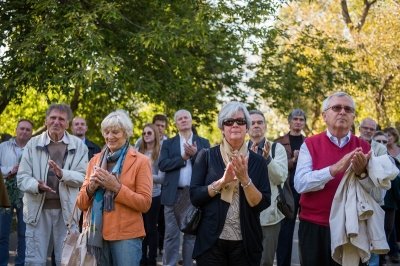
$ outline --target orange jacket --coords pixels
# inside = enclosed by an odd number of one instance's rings
[[[121,240],[141,237],[145,236],[144,224],[142,214],[148,211],[151,205],[152,197],[152,173],[149,159],[145,156],[131,148],[129,148],[124,162],[120,179],[122,186],[119,192],[115,198],[115,210],[108,212],[103,212],[103,239],[108,240]],[[100,159],[101,153],[97,153],[90,161],[86,173],[85,180],[80,190],[77,200],[77,206],[83,211],[87,211],[92,202],[92,198],[87,195],[86,187],[89,183],[89,178],[94,168]]]

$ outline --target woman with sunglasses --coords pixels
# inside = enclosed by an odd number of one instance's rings
[[[222,143],[210,149],[200,151],[193,167],[190,190],[192,204],[202,209],[202,217],[198,230],[193,255],[198,266],[227,265],[260,265],[262,250],[262,231],[259,218],[260,212],[270,206],[270,189],[268,177],[267,162],[263,157],[247,149],[245,137],[251,122],[249,113],[244,104],[237,102],[231,102],[223,106],[218,116],[218,126],[222,134]]]
[[[141,265],[157,265],[156,259],[157,255],[158,232],[157,227],[158,216],[161,204],[161,186],[163,175],[158,168],[158,161],[160,153],[160,140],[158,128],[153,124],[146,124],[143,129],[142,134],[142,141],[138,151],[147,156],[151,161],[153,177],[152,203],[149,211],[143,214],[144,225],[145,225],[146,236],[143,241],[142,246],[142,254]]]

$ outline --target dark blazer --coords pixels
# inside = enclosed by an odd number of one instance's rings
[[[97,145],[91,141],[86,138],[85,139],[85,143],[88,149],[88,158],[89,162],[90,160],[93,156],[101,151],[101,148]]]
[[[204,150],[199,153],[193,167],[190,191],[190,196],[192,204],[201,208],[202,212],[202,216],[196,237],[196,240],[193,253],[194,258],[198,257],[211,248],[216,242],[224,226],[228,209],[230,204],[220,199],[220,194],[213,197],[209,196],[208,191],[208,185],[222,177],[225,170],[225,165],[221,155],[219,146],[209,149],[209,159],[207,159],[207,152]],[[253,207],[250,206],[245,199],[243,188],[239,185],[240,201],[239,205],[240,211],[240,224],[246,258],[248,261],[248,265],[260,265],[262,252],[262,231],[260,221],[260,212],[270,206],[271,200],[271,194],[268,176],[268,170],[266,160],[261,156],[249,150],[248,171],[249,176],[256,187],[262,194],[262,198],[259,204]]]
[[[176,193],[178,186],[180,173],[180,169],[186,165],[186,161],[182,159],[181,153],[180,142],[180,138],[179,134],[174,137],[170,139],[164,140],[161,150],[159,161],[159,169],[165,173],[164,181],[162,186],[161,197],[161,204],[166,205],[174,205],[176,201]],[[200,137],[196,135],[193,135],[193,143],[196,142],[197,148],[197,154],[190,159],[193,165],[195,161],[197,155],[200,150],[211,147],[207,139]]]

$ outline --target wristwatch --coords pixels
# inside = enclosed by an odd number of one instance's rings
[[[367,174],[364,172],[359,175],[359,179],[363,179],[366,178]]]

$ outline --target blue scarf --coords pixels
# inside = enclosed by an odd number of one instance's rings
[[[92,206],[89,229],[87,245],[89,253],[95,256],[97,261],[100,262],[102,247],[103,238],[102,234],[103,218],[103,210],[108,212],[113,211],[115,207],[114,200],[114,192],[99,187],[95,192]],[[107,146],[102,154],[101,158],[99,162],[99,166],[104,169],[107,169],[107,163],[111,163],[116,162],[116,163],[111,172],[112,174],[116,176],[118,180],[121,173],[126,154],[129,148],[129,142],[127,141],[125,145],[120,149],[112,154],[111,155],[110,151]]]

